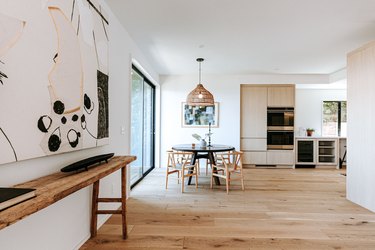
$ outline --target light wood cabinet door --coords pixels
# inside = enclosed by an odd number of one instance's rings
[[[292,86],[277,86],[273,87],[268,87],[268,96],[267,100],[268,104],[268,107],[294,107],[295,105],[295,88]]]
[[[270,150],[268,151],[267,152],[267,164],[274,165],[294,165],[294,151],[292,150]]]
[[[263,151],[265,152],[244,152],[243,159],[243,164],[250,164],[259,165],[263,165],[267,164],[267,152]]]
[[[244,151],[266,151],[267,149],[267,140],[266,138],[262,139],[256,138],[258,139],[249,139],[245,138],[247,139],[241,139],[241,150]]]
[[[267,138],[267,88],[263,87],[243,86],[241,89],[241,138]]]

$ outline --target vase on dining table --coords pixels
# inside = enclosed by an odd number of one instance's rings
[[[207,145],[207,141],[206,143],[205,139],[201,139],[200,142],[200,147],[206,147]]]

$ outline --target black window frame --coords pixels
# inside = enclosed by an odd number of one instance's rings
[[[341,127],[342,119],[342,103],[345,102],[347,107],[347,101],[345,100],[341,100],[343,101],[323,101],[322,106],[322,132],[323,134],[324,118],[324,103],[328,103],[326,102],[333,103],[337,103],[338,106],[337,111],[337,124],[338,122],[337,129],[337,134],[336,136],[340,137],[341,135],[341,131],[342,125]],[[347,113],[347,108],[346,110]],[[331,136],[333,135],[328,135]],[[324,136],[326,136],[325,134]],[[346,115],[347,117],[347,114]]]
[[[156,116],[155,111],[156,113],[156,104],[155,100],[156,94],[156,87],[147,77],[147,76],[133,64],[132,65],[132,70],[133,70],[143,78],[145,85],[145,83],[149,85],[153,90],[153,115],[152,119],[153,119],[152,125],[153,129],[152,133],[153,135],[153,143],[152,147],[153,149],[151,153],[152,160],[153,164],[153,166],[145,172],[143,174],[141,178],[140,178],[131,185],[130,188],[131,189],[133,188],[140,182],[154,169],[155,169],[155,127],[156,123],[155,122]],[[144,87],[143,89],[143,97],[144,95]],[[142,165],[143,163],[143,158],[142,160]]]

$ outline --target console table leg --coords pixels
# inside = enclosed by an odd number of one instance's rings
[[[122,207],[121,211],[122,217],[122,227],[123,239],[126,239],[127,237],[127,230],[126,211],[126,167],[123,167],[121,170],[121,199]]]
[[[97,234],[97,219],[98,205],[99,187],[99,180],[95,182],[94,181],[93,186],[92,202],[91,221],[91,229],[90,227],[91,234],[91,238],[95,237]]]
[[[91,239],[97,235],[97,214],[117,214],[121,213],[122,217],[122,233],[123,239],[127,239],[127,232],[126,209],[126,167],[121,168],[121,169],[121,198],[99,198],[99,180],[93,183],[93,189],[92,201],[91,222],[91,229],[90,227],[91,235]],[[98,210],[98,202],[121,202],[121,211],[115,210]]]

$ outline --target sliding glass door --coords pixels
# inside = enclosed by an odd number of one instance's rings
[[[155,99],[155,88],[151,83],[138,69],[133,66],[132,73],[131,109],[131,154],[137,156],[137,160],[132,163],[130,168],[131,184],[132,188],[136,184],[154,168],[154,141]]]

